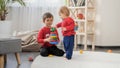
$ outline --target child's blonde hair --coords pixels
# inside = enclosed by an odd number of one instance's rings
[[[69,10],[66,6],[62,6],[59,11],[59,15],[61,13],[67,16],[71,15],[70,14]]]

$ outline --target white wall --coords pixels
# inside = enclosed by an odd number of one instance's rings
[[[119,45],[120,47],[120,0],[97,0],[97,8],[96,6],[97,10],[96,23],[96,41],[95,43],[96,45],[107,46],[107,45],[112,46],[114,45],[115,46]]]
[[[104,46],[105,45],[120,45],[120,32],[119,28],[120,22],[120,6],[119,8],[120,4],[119,5],[120,1],[120,0],[95,0],[97,1],[97,5],[96,9],[97,7],[96,23],[96,39],[95,44],[98,45]],[[35,8],[33,9],[26,10],[28,9],[23,8],[23,10],[19,7],[20,8],[16,8],[19,10],[13,9],[12,14],[13,12],[12,16],[12,20],[14,25],[13,25],[15,30],[22,31],[30,30],[33,29],[37,29],[41,26],[43,25],[41,23],[40,25],[41,17],[42,14],[40,10],[37,10],[35,11]],[[55,17],[55,22],[59,22],[57,21],[60,20],[57,14],[58,12],[53,9],[54,10],[50,9],[47,9],[52,12],[53,12],[53,13]],[[60,5],[63,5],[64,2],[61,2]],[[38,1],[36,5],[40,5]],[[25,14],[27,15],[27,17],[22,15]],[[29,25],[25,25],[23,24],[28,24],[29,22]],[[25,18],[29,19],[30,20],[26,20]],[[31,6],[33,5],[29,5],[27,6]],[[56,2],[58,1],[56,0],[55,0]],[[45,12],[47,10],[46,8]],[[62,36],[61,33],[60,36]],[[41,0],[37,0],[39,1]],[[46,1],[48,0],[44,0]],[[53,6],[55,6],[54,4]],[[32,10],[32,12],[30,11]],[[37,11],[39,12],[35,12]],[[42,11],[43,13],[43,10]],[[36,23],[38,24],[35,24]]]

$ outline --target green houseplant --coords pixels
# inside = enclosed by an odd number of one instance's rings
[[[2,21],[6,20],[6,16],[8,13],[9,4],[14,3],[12,2],[17,2],[22,5],[25,6],[25,3],[21,0],[0,0],[0,20]]]
[[[12,23],[11,22],[13,21],[9,20],[6,20],[7,14],[9,13],[8,9],[10,9],[10,6],[15,2],[16,4],[16,2],[23,6],[25,6],[25,3],[21,0],[0,0],[0,38],[3,37],[1,38],[6,38],[7,36],[7,38],[11,36],[12,36],[12,32],[15,30],[12,30]]]

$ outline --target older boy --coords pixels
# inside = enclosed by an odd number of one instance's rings
[[[40,48],[40,55],[46,57],[50,54],[58,56],[63,56],[64,55],[64,51],[60,49],[57,48],[55,44],[51,44],[49,43],[50,41],[50,32],[52,31],[50,31],[52,23],[53,23],[53,15],[50,13],[48,12],[44,14],[43,17],[43,21],[45,25],[39,32],[38,35],[37,39],[38,43],[39,43],[43,46]],[[58,36],[57,29],[56,31],[56,32]]]

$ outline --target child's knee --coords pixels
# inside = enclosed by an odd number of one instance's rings
[[[63,56],[65,52],[63,50],[59,50],[56,54],[56,56]]]
[[[40,53],[41,56],[46,57],[49,55],[45,53]]]
[[[44,57],[47,57],[49,55],[47,49],[43,48],[41,48],[40,51],[40,55]]]

